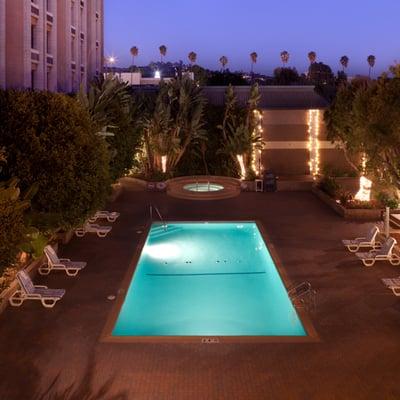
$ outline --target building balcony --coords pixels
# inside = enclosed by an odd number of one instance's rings
[[[48,65],[53,65],[54,63],[54,59],[53,55],[49,54],[47,54],[46,57],[46,61]]]
[[[40,54],[38,50],[34,49],[31,48],[31,61],[35,63],[38,63],[40,59]]]
[[[38,18],[40,13],[39,6],[36,4],[32,2],[31,3],[31,13],[33,17]]]
[[[71,26],[71,33],[74,37],[76,34],[76,27],[72,25]]]
[[[54,18],[53,14],[47,11],[46,15],[46,19],[47,23],[52,25],[54,21]]]

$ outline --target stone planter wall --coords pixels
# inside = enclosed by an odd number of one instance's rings
[[[123,185],[119,182],[111,185],[112,189],[112,192],[110,196],[109,201],[112,202],[116,201],[123,191]]]
[[[382,219],[382,209],[349,209],[344,207],[318,188],[313,185],[312,193],[318,197],[322,201],[330,207],[339,215],[344,218],[349,220],[370,221],[376,221]]]

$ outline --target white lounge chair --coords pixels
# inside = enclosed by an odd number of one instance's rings
[[[53,248],[49,244],[43,249],[47,259],[47,263],[41,265],[38,270],[41,275],[47,275],[53,270],[64,270],[68,276],[76,276],[80,270],[81,270],[86,266],[87,262],[74,262],[69,259],[62,258],[58,258],[58,257]]]
[[[41,301],[42,305],[47,308],[51,308],[63,297],[65,293],[65,289],[50,289],[45,286],[38,285],[34,285],[28,274],[23,270],[17,273],[17,279],[20,285],[20,290],[18,290],[10,297],[9,302],[12,306],[18,307],[22,305],[25,300],[37,300]]]
[[[379,230],[378,226],[374,226],[374,227],[370,229],[370,230],[365,237],[360,237],[356,238],[353,240],[342,240],[342,242],[347,248],[350,252],[356,252],[362,247],[366,247],[370,248],[371,247],[376,250],[380,248],[381,247],[381,243],[380,241],[376,241],[376,238],[379,232]]]
[[[400,276],[396,278],[386,278],[382,279],[382,281],[387,288],[391,289],[394,295],[399,297],[400,295]]]
[[[397,242],[394,238],[390,237],[390,238],[386,239],[382,245],[381,249],[377,250],[372,250],[369,252],[360,253],[356,253],[356,256],[362,261],[365,266],[373,266],[376,261],[389,261],[393,265],[400,265],[400,257],[396,254],[393,253],[393,249]]]
[[[103,238],[112,230],[112,226],[104,226],[96,224],[85,223],[82,228],[78,228],[74,231],[77,237],[82,237],[87,233],[96,233],[99,237]]]
[[[98,219],[107,219],[108,222],[115,222],[116,220],[120,215],[121,214],[117,212],[101,211],[97,211],[92,217],[87,220],[91,223],[97,222],[95,221]]]

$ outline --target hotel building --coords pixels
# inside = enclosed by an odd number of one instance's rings
[[[78,90],[82,83],[85,87],[89,80],[102,72],[103,60],[103,0],[0,0],[0,86],[6,88],[29,88],[43,90],[70,92]]]

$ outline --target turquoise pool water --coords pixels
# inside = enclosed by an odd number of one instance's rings
[[[165,231],[160,224],[153,224],[150,231],[112,333],[113,336],[305,336],[306,332],[288,296],[282,281],[256,224],[252,222],[235,222],[231,223],[170,223]]]
[[[183,186],[184,189],[189,191],[200,192],[213,192],[223,190],[224,188],[223,186],[215,183],[191,183]]]

